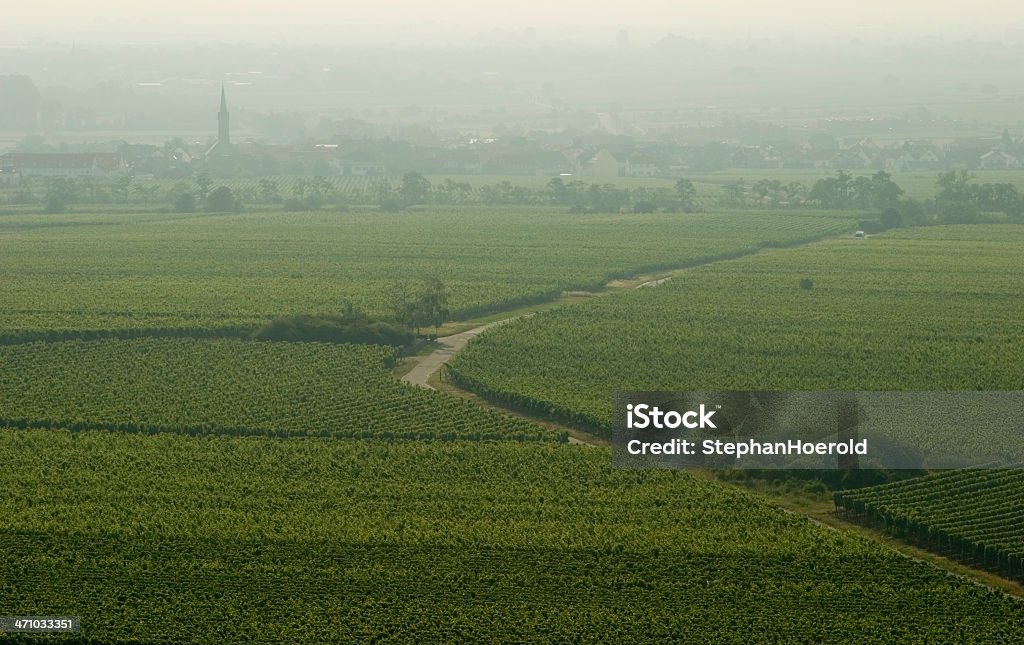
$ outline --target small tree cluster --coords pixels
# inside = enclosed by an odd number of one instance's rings
[[[417,335],[422,327],[438,327],[448,320],[450,315],[445,287],[440,280],[434,279],[428,281],[417,290],[413,290],[407,285],[403,284],[396,287],[392,297],[392,309],[395,321],[415,329]]]

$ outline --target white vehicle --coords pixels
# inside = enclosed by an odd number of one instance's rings
[[[864,231],[862,230],[857,230],[854,234],[854,239],[861,240],[866,239],[866,235]]]

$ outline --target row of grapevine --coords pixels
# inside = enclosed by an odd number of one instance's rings
[[[17,615],[60,614],[81,616],[83,642],[269,643],[292,642],[620,642],[1007,643],[1024,641],[1024,604],[853,535],[838,533],[782,511],[752,493],[676,472],[612,470],[607,450],[536,444],[435,443],[125,435],[106,433],[0,429],[0,490],[0,592],[6,612]]]
[[[1024,471],[947,471],[905,481],[835,494],[836,507],[851,515],[871,521],[884,530],[900,537],[909,538],[929,548],[951,556],[972,565],[993,568],[1005,575],[1024,581],[1024,517],[1021,513],[1021,506],[1024,501]]]
[[[192,435],[209,434],[394,439],[562,441],[566,435],[478,407],[470,402],[404,384],[393,378],[384,365],[392,359],[391,350],[377,346],[286,343],[263,343],[251,341],[147,338],[140,339],[31,343],[0,347],[0,419],[8,426],[106,430],[135,433],[175,432]]]
[[[607,429],[610,421],[612,391],[678,390],[683,391],[742,390],[1024,390],[1024,329],[1021,325],[1020,276],[1024,274],[1024,231],[1017,226],[952,226],[894,232],[865,241],[837,240],[697,267],[654,289],[615,294],[573,307],[553,310],[490,330],[471,343],[448,367],[453,381],[500,402]],[[1021,451],[1019,429],[1008,427],[1007,420],[995,418],[972,424],[966,441],[959,422],[930,430],[927,458],[948,448],[966,451],[975,461],[1005,460],[1007,447]],[[873,417],[874,428],[917,443],[922,433],[889,417],[890,413]]]
[[[391,314],[392,296],[400,285],[435,277],[445,285],[452,314],[458,319],[553,298],[564,290],[595,289],[608,279],[656,269],[688,265],[703,259],[755,250],[763,244],[781,244],[848,230],[850,221],[830,216],[811,217],[807,214],[731,214],[578,216],[546,208],[442,208],[406,213],[292,213],[270,212],[219,215],[125,214],[9,215],[0,220],[0,274],[9,277],[0,282],[0,337],[18,337],[28,332],[172,328],[199,330],[254,327],[282,314],[338,312],[346,300],[374,315]]]

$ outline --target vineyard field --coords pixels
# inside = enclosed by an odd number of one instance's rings
[[[251,341],[144,338],[129,340],[73,341],[0,346],[0,420],[19,427],[61,427],[150,433],[163,431],[190,434],[212,434],[400,439],[566,441],[565,434],[485,409],[467,401],[401,383],[385,368],[392,357],[391,350],[375,346],[310,343],[268,343]]]
[[[1020,369],[1024,339],[1020,293],[1024,271],[1024,226],[977,225],[937,227],[895,231],[863,241],[842,239],[697,267],[656,288],[612,295],[574,308],[551,311],[488,331],[449,364],[448,378],[486,397],[602,430],[608,427],[612,391],[681,390],[1024,390],[1024,372]],[[970,445],[983,451],[983,439],[975,436]]]
[[[946,554],[972,565],[993,568],[1010,577],[1024,582],[1024,516],[1020,513],[1024,498],[1024,471],[958,471],[940,472],[919,478],[835,494],[836,506],[852,514],[879,523],[884,531],[914,540],[933,550]]]
[[[0,443],[6,466],[0,472],[0,594],[10,615],[64,614],[81,616],[83,642],[417,642],[503,640],[522,642],[803,642],[830,643],[1019,642],[1024,639],[1024,604],[856,536],[839,533],[778,509],[755,494],[674,472],[615,471],[606,449],[528,444],[438,443],[211,437],[2,429]]]
[[[375,315],[389,315],[396,288],[436,277],[445,285],[452,314],[458,319],[553,298],[564,290],[596,289],[609,279],[751,252],[765,245],[790,244],[851,231],[857,225],[851,213],[742,213],[581,215],[550,208],[450,207],[398,213],[368,211],[301,213],[262,212],[220,215],[130,214],[0,215],[0,275],[9,276],[0,282],[0,339],[47,331],[155,329],[235,330],[254,327],[282,314],[338,312],[347,300]]]

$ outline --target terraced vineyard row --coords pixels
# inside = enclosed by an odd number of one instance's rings
[[[786,244],[852,230],[851,214],[773,213],[610,215],[571,215],[560,210],[482,207],[402,213],[258,213],[215,215],[132,214],[6,215],[0,219],[0,275],[18,277],[0,281],[0,339],[55,330],[195,329],[216,330],[252,327],[282,314],[338,312],[346,300],[374,314],[389,315],[397,286],[435,277],[444,283],[453,315],[458,319],[555,297],[565,289],[594,289],[611,278],[749,252],[764,245]]]
[[[1024,328],[1021,324],[1021,277],[1024,273],[1024,226],[977,225],[896,231],[864,241],[845,239],[698,267],[657,288],[609,296],[569,309],[557,309],[490,330],[472,343],[449,364],[449,376],[455,382],[492,399],[604,430],[610,421],[611,393],[616,390],[1024,390]],[[983,462],[988,446],[982,428],[974,428],[966,443],[961,433],[937,436],[934,441],[962,446]]]
[[[210,437],[0,429],[0,490],[0,595],[9,614],[79,614],[85,642],[417,642],[503,640],[523,642],[804,642],[827,643],[1021,642],[1024,638],[1024,604],[857,537],[836,532],[781,511],[754,494],[675,472],[613,471],[607,450],[525,444],[437,443]]]
[[[835,501],[838,508],[881,525],[882,529],[901,537],[911,538],[931,549],[948,554],[967,563],[996,569],[1005,575],[1024,581],[1024,515],[1021,511],[1024,503],[1024,471],[951,471],[864,489],[836,493]]]
[[[80,430],[93,428],[142,433],[166,431],[189,434],[211,434],[403,439],[565,441],[567,436],[530,423],[495,413],[467,401],[403,384],[392,377],[385,365],[393,357],[387,348],[359,345],[272,343],[233,340],[149,339],[33,343],[0,347],[0,422],[19,427],[62,427]]]

